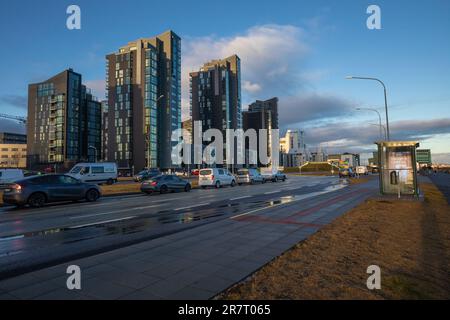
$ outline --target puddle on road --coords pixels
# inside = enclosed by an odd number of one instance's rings
[[[106,235],[126,235],[141,232],[158,225],[177,224],[187,224],[199,221],[238,213],[249,208],[268,207],[285,204],[305,198],[309,195],[318,195],[335,191],[346,187],[347,185],[341,183],[336,185],[329,186],[321,191],[306,194],[284,196],[272,201],[263,200],[244,203],[234,202],[218,206],[213,208],[200,209],[188,209],[183,213],[175,212],[172,210],[164,210],[153,213],[151,217],[141,216],[129,220],[113,221],[91,225],[82,226],[77,228],[72,227],[54,228],[34,232],[30,232],[8,236],[0,237],[0,244],[11,241],[20,241],[24,239],[41,236],[41,237],[56,235],[64,232],[77,233],[81,234],[78,239],[71,239],[68,237],[63,238],[63,243],[71,243],[83,241]],[[85,230],[94,230],[94,235],[90,233]]]

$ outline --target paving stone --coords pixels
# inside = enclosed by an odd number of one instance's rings
[[[206,300],[211,298],[216,295],[212,292],[203,290],[203,289],[188,286],[174,293],[167,296],[168,301],[169,300]]]
[[[9,294],[13,295],[19,299],[23,299],[25,300],[32,299],[39,296],[52,291],[58,289],[58,286],[54,284],[50,281],[45,281],[43,282],[42,282],[23,287],[15,290],[10,291]]]
[[[7,279],[0,281],[0,289],[4,291],[4,292],[8,292],[28,286],[32,285],[33,284],[37,284],[42,282],[42,279],[40,279],[36,277],[31,274],[25,274],[20,276],[12,278]]]
[[[131,293],[136,290],[135,289],[121,285],[116,284],[111,281],[113,280],[106,280],[99,278],[92,278],[87,281],[83,281],[81,289],[79,292],[80,294],[85,295],[99,299],[108,300],[114,300]]]

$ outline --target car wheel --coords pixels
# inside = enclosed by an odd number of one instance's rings
[[[107,181],[107,185],[113,185],[114,184],[114,180],[112,179],[108,179]]]
[[[32,207],[35,208],[39,208],[43,206],[46,202],[46,198],[45,194],[39,192],[31,195],[28,200],[28,204]]]
[[[161,194],[164,194],[168,192],[168,187],[166,185],[162,185],[164,186],[161,186],[160,191]]]
[[[217,181],[215,185],[215,188],[218,189],[221,187],[220,181]]]
[[[93,202],[97,201],[100,196],[99,192],[98,191],[94,189],[89,189],[91,190],[88,190],[85,197],[87,202]]]
[[[189,184],[187,184],[184,189],[185,192],[190,192],[191,190],[191,185]]]
[[[231,187],[235,187],[236,183],[235,180],[232,180],[231,185]]]

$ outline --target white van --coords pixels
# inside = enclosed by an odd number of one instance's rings
[[[70,170],[69,175],[83,182],[102,184],[103,183],[112,184],[117,182],[118,174],[117,164],[108,162],[102,162],[98,163],[79,163]]]
[[[212,187],[219,188],[228,185],[232,187],[236,186],[236,179],[228,170],[220,168],[209,168],[207,169],[201,169],[199,173],[199,186],[204,189],[209,186],[214,186]]]
[[[24,178],[24,174],[23,170],[19,169],[0,169],[0,188],[4,187],[10,183],[11,183],[17,180],[22,179]]]
[[[356,169],[356,173],[359,175],[368,175],[368,170],[366,166],[357,166]]]

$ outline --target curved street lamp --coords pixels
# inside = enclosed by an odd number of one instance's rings
[[[369,125],[378,126],[380,128],[380,132],[382,128],[383,129],[385,138],[386,138],[387,132],[386,133],[386,128],[385,126],[381,124],[369,123]]]
[[[382,124],[381,116],[378,110],[371,108],[356,108],[356,110],[360,111],[364,111],[364,110],[376,112],[379,118],[380,135],[380,138],[383,139],[382,128],[383,127]],[[385,140],[386,138],[386,133],[385,135]]]
[[[379,79],[370,77],[365,77],[351,76],[347,76],[346,79],[350,80],[354,79],[359,80],[370,80],[379,82],[383,87],[384,91],[385,108],[386,116],[386,122],[387,136],[387,140],[390,141],[390,133],[389,124],[388,111],[387,96],[387,92],[385,84]]]

